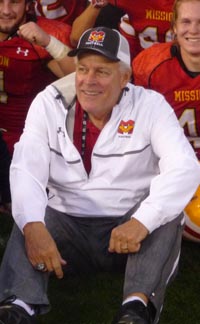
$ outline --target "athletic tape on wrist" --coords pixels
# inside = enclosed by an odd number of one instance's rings
[[[50,35],[50,41],[48,45],[45,48],[52,57],[56,60],[60,60],[64,58],[71,49],[56,38],[54,36]]]

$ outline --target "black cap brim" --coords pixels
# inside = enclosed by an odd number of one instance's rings
[[[105,57],[112,61],[116,62],[120,61],[119,59],[111,55],[109,54],[111,53],[106,53],[106,51],[105,50],[101,51],[100,49],[89,47],[91,48],[85,47],[86,48],[82,47],[83,48],[77,48],[72,50],[66,54],[70,57],[73,57],[78,55],[79,54],[89,52],[94,52],[98,54],[100,54]]]

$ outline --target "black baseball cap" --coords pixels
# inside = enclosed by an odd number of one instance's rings
[[[130,51],[129,44],[125,37],[120,34],[119,31],[105,27],[97,27],[95,28],[91,28],[85,31],[80,38],[76,49],[71,50],[67,55],[71,57],[75,56],[81,52],[88,51],[94,51],[104,56],[113,61],[121,61],[129,65],[131,64]]]

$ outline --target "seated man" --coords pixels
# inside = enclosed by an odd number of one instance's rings
[[[195,155],[178,122],[173,110],[160,94],[129,83],[131,75],[129,43],[118,31],[103,27],[88,29],[82,36],[76,49],[69,52],[69,56],[76,56],[76,72],[55,82],[38,94],[32,103],[26,120],[24,132],[16,146],[11,167],[11,186],[13,210],[15,224],[3,258],[0,274],[0,323],[5,324],[32,324],[37,322],[36,315],[46,313],[50,307],[46,289],[50,273],[54,272],[58,278],[62,278],[64,273],[76,275],[101,271],[112,271],[122,267],[125,269],[123,303],[112,324],[146,324],[157,323],[162,309],[166,286],[176,274],[180,252],[183,224],[182,211],[194,193],[200,181],[200,167]],[[48,200],[46,193],[48,187]]]

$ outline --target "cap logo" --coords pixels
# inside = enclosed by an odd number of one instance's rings
[[[101,31],[97,32],[99,31],[92,31],[89,36],[88,41],[94,43],[96,43],[96,45],[101,45],[99,44],[103,43],[105,36],[105,32]]]

